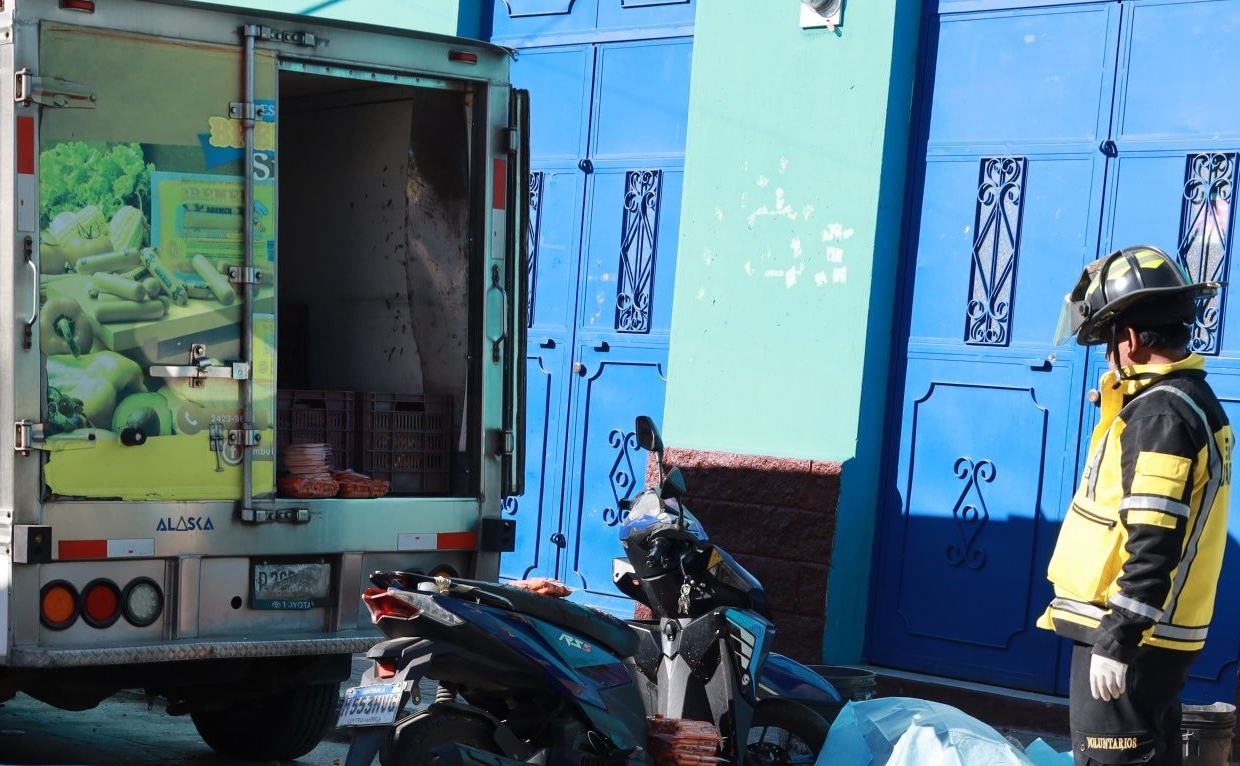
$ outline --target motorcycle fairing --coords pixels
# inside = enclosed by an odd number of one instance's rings
[[[790,699],[800,702],[843,704],[843,698],[831,683],[805,666],[779,653],[770,652],[764,662],[759,680],[758,691],[760,697],[778,697]]]
[[[769,622],[749,612],[729,608],[722,610],[723,618],[728,627],[728,644],[741,679],[750,681],[741,685],[742,692],[751,704],[757,701],[754,680],[759,676],[767,655],[769,638],[773,635],[774,626]]]
[[[467,621],[463,628],[483,631],[523,657],[525,661],[541,670],[547,684],[559,693],[581,704],[581,709],[599,731],[610,732],[617,748],[636,747],[644,741],[644,707],[623,660],[595,646],[587,653],[576,645],[587,642],[580,636],[570,635],[570,641],[555,640],[566,631],[560,627],[535,618],[491,606],[443,597],[441,603]],[[593,663],[576,665],[587,654],[593,659]],[[567,659],[575,654],[576,660]]]

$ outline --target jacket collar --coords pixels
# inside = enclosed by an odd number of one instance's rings
[[[1100,419],[1091,438],[1091,445],[1096,445],[1108,429],[1123,407],[1130,398],[1170,375],[1193,371],[1204,372],[1205,358],[1197,354],[1190,353],[1186,358],[1175,363],[1150,365],[1130,365],[1123,369],[1124,377],[1120,379],[1118,372],[1113,370],[1107,372],[1102,375],[1099,388],[1101,394],[1100,409]]]
[[[1106,391],[1118,388],[1124,397],[1137,394],[1168,375],[1184,371],[1203,371],[1205,367],[1205,360],[1203,356],[1191,352],[1183,359],[1175,363],[1163,364],[1131,365],[1122,369],[1123,377],[1119,380],[1119,372],[1112,370],[1103,374],[1101,381],[1102,390]]]

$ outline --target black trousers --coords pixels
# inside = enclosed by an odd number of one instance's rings
[[[1070,718],[1075,766],[1092,766],[1131,764],[1146,764],[1150,766],[1182,766],[1181,713],[1181,693],[1190,667],[1198,653],[1154,648],[1143,648],[1127,670],[1127,690],[1120,698],[1108,702],[1092,698],[1089,680],[1091,645],[1076,643],[1073,648],[1070,675]]]

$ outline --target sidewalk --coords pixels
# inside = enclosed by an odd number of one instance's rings
[[[1024,747],[1039,737],[1058,752],[1067,751],[1071,746],[1068,732],[1066,700],[1043,695],[1025,694],[960,682],[944,685],[941,680],[896,673],[885,669],[866,667],[877,674],[876,694],[880,696],[908,696],[949,704],[992,726],[1001,734],[1012,737]],[[356,654],[353,660],[353,676],[340,686],[342,690],[359,684],[361,675],[369,664],[363,654]],[[435,691],[435,682],[427,680],[422,683],[423,698],[432,699]],[[338,741],[348,741],[349,731],[333,728],[327,736]]]

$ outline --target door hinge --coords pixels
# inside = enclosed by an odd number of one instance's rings
[[[272,27],[261,25],[247,25],[243,30],[244,36],[252,36],[259,40],[311,47],[316,46],[320,41],[313,33],[297,30],[278,30]]]
[[[15,83],[14,100],[24,105],[35,103],[49,107],[72,108],[94,108],[97,96],[89,86],[50,76],[39,76],[27,69],[22,69],[15,72]]]
[[[494,429],[492,432],[492,454],[503,456],[511,456],[515,450],[516,440],[514,432],[509,429]]]
[[[255,509],[242,508],[240,512],[241,521],[254,524],[265,523],[307,523],[312,519],[308,508]]]
[[[229,115],[231,119],[244,120],[250,120],[271,121],[275,119],[275,104],[257,104],[250,102],[237,101],[229,103]]]
[[[41,423],[35,423],[29,420],[20,420],[15,422],[15,451],[24,456],[28,456],[32,450],[45,449],[45,426]]]
[[[246,362],[235,362],[230,364],[212,365],[204,344],[191,344],[189,365],[154,365],[149,368],[148,374],[154,377],[173,378],[188,378],[192,387],[203,387],[208,378],[223,378],[235,380],[248,380],[250,375],[250,364]]]
[[[510,127],[503,130],[504,145],[506,152],[511,155],[517,154],[521,147],[520,132],[516,127]]]

